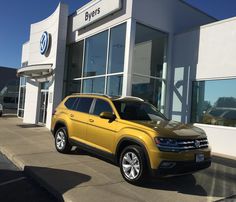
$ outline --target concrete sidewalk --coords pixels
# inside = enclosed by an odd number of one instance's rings
[[[178,177],[153,180],[140,186],[134,186],[129,184],[124,181],[120,173],[119,168],[110,163],[100,159],[80,150],[75,151],[68,155],[59,154],[55,149],[52,134],[45,128],[22,124],[22,120],[12,117],[4,117],[0,119],[0,151],[5,155],[18,167],[23,170],[56,196],[58,199],[68,201],[81,201],[85,202],[90,201],[103,202],[148,201],[197,201],[216,201],[236,194],[236,165],[233,163],[229,165],[222,165],[219,159],[208,169],[186,177]]]

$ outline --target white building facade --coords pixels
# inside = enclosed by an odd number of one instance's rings
[[[180,0],[149,0],[145,1],[139,0],[93,0],[70,15],[68,15],[68,7],[63,4],[59,4],[53,15],[42,21],[31,25],[29,41],[22,46],[22,67],[18,70],[18,74],[21,78],[20,95],[18,113],[25,123],[36,124],[41,123],[50,128],[52,112],[65,96],[74,93],[98,93],[116,96],[127,96],[131,95],[140,97],[156,106],[169,118],[186,123],[193,123],[205,130],[212,146],[213,152],[236,157],[236,152],[233,143],[236,138],[236,87],[236,62],[234,42],[236,38],[236,19],[231,19],[224,21],[218,21],[212,17],[194,8]],[[222,85],[225,86],[222,93]]]

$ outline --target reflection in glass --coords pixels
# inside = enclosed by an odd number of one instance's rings
[[[107,49],[108,35],[108,31],[106,31],[101,33],[100,33],[87,39],[86,38],[86,42],[85,47],[86,45],[85,54],[84,75],[82,76],[87,77],[105,74],[106,67]]]
[[[117,76],[112,76],[108,77],[107,90],[107,94],[113,96],[120,96],[122,93],[123,79],[123,75],[115,75]]]
[[[168,35],[164,33],[143,25],[137,23],[136,30],[135,46],[134,50],[133,65],[133,71],[138,74],[163,78],[166,76],[164,75],[163,74],[163,65],[166,61],[166,53],[167,39]]]
[[[191,118],[192,122],[208,124],[214,125],[218,125],[236,127],[236,92],[235,88],[236,84],[236,79],[230,79],[228,80],[201,81],[195,82],[193,84],[192,111]]]
[[[124,64],[125,43],[126,33],[126,23],[123,24],[111,29],[110,38],[109,57],[108,69],[108,73],[112,73],[123,72]]]
[[[82,69],[83,57],[83,53],[84,41],[80,41],[80,42],[72,44],[69,46],[68,65],[67,80],[73,80],[75,78],[80,78],[82,75]]]
[[[74,93],[80,93],[81,87],[81,80],[73,80],[69,82],[68,85],[67,91],[67,95],[70,95]]]
[[[161,107],[161,103],[162,89],[162,81],[159,81],[161,80],[145,77],[137,76],[133,76],[132,83],[132,95],[138,97],[139,97],[152,104],[158,108],[160,111]]]
[[[75,78],[80,78],[82,75],[83,56],[84,42],[85,41],[80,41],[80,42],[73,44],[69,45],[68,52],[68,65],[65,72],[65,77],[66,79],[64,85],[64,95],[66,96],[72,94],[70,93],[80,92],[80,83],[82,82],[74,81]]]
[[[97,78],[87,79],[83,81],[83,93],[97,93],[102,94],[104,93],[105,81],[105,77],[99,77],[101,78]]]
[[[41,90],[48,90],[49,88],[49,82],[42,82],[41,85]]]

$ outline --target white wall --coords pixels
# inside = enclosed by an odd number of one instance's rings
[[[236,78],[236,18],[233,18],[203,26],[201,27],[200,32],[199,52],[196,76],[196,80],[202,80],[209,79],[214,80],[220,78],[229,78],[233,77]],[[211,126],[200,124],[198,126],[205,130],[208,136],[210,142],[212,146],[212,151],[218,153],[232,156],[236,157],[236,150],[235,146],[236,138],[236,128],[225,127],[217,126]],[[236,85],[235,88],[236,91]]]
[[[207,134],[208,139],[211,147],[212,148],[212,152],[229,156],[236,157],[236,150],[235,146],[236,138],[236,128],[227,127],[219,126],[214,126],[202,124],[195,124],[195,126],[202,128]]]
[[[236,18],[232,18],[227,20],[226,20],[204,26],[201,27],[200,40],[199,46],[200,50],[199,53],[199,57],[197,69],[197,74],[196,79],[200,79],[232,77],[236,77],[236,22]]]
[[[226,20],[202,26],[198,29],[192,30],[192,31],[176,35],[174,44],[173,70],[173,97],[172,118],[184,122],[187,115],[187,121],[190,121],[191,101],[191,85],[193,80],[212,80],[224,78],[236,78],[236,18],[232,18]],[[236,128],[199,124],[194,124],[197,126],[205,130],[212,148],[212,152],[236,157],[235,141],[236,143]],[[185,69],[190,67],[190,78],[185,74],[182,78],[180,74],[175,74],[177,69],[183,68]],[[182,99],[176,96],[175,89],[177,83],[182,81],[183,85],[180,85],[179,91]],[[175,114],[176,108],[182,113]],[[188,78],[190,86],[188,89]]]
[[[33,124],[37,123],[37,115],[39,110],[38,109],[38,101],[40,100],[39,97],[39,83],[34,82],[29,79],[27,79],[26,86],[25,102],[24,109],[24,115],[23,122],[26,123]]]
[[[30,34],[30,39],[28,43],[23,46],[23,50],[29,50],[27,51],[23,51],[22,58],[23,60],[28,55],[28,65],[43,64],[52,64],[52,66],[54,73],[49,83],[49,98],[48,103],[47,116],[46,127],[50,129],[52,112],[56,105],[61,101],[62,97],[63,80],[64,72],[65,51],[66,47],[67,24],[68,18],[68,9],[67,5],[59,4],[57,8],[53,14],[46,19],[31,25]],[[24,123],[38,123],[39,111],[38,109],[40,101],[40,83],[32,79],[28,79],[26,87],[25,111],[24,116]],[[51,45],[47,54],[45,55],[41,55],[40,50],[40,39],[44,31],[47,31],[51,36]]]
[[[27,42],[23,44],[22,48],[22,52],[21,63],[23,63],[29,60],[29,42]]]

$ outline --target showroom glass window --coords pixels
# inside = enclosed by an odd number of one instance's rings
[[[75,92],[90,93],[99,93],[117,96],[122,94],[123,81],[124,63],[125,48],[126,34],[126,28],[127,24],[124,23],[92,36],[74,44],[69,46],[67,53],[67,65],[68,63],[67,72],[67,78],[66,84],[67,88],[65,94],[68,95]],[[70,69],[74,68],[74,70]]]
[[[87,39],[86,38],[85,49],[85,63],[83,76],[86,77],[88,77],[100,75],[104,75],[106,72],[106,63],[107,55],[108,35],[108,31],[107,31],[100,33]]]
[[[74,79],[79,78],[82,76],[82,73],[83,57],[84,41],[80,41],[77,43],[75,43],[68,46],[68,52],[67,50],[68,57],[67,55],[68,60],[67,63],[68,65],[66,69],[65,75],[66,81],[65,80],[66,95],[69,95],[73,93],[80,92],[81,85],[81,81],[78,81]]]
[[[225,126],[236,127],[236,89],[235,91],[236,83],[236,79],[228,79],[226,80],[217,80],[199,81],[193,82],[192,110],[191,117],[191,121],[195,123],[199,123]]]
[[[168,34],[161,32],[157,30],[141,24],[137,23],[136,28],[136,34],[134,52],[133,60],[132,91],[132,95],[135,96],[140,97],[151,103],[163,112],[165,101],[164,102],[165,94],[165,86],[166,74],[167,46]]]
[[[97,93],[102,94],[104,93],[105,81],[105,77],[100,77],[98,78],[94,78],[83,80],[83,93]]]
[[[126,34],[126,24],[121,24],[123,25],[120,25],[111,29],[110,34],[109,53],[109,54],[108,73],[112,73],[123,72],[124,66],[124,61]]]

